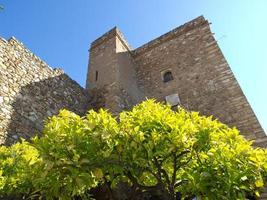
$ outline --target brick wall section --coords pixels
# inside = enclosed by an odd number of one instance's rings
[[[18,42],[14,37],[7,41],[1,38],[0,41],[0,97],[0,144],[10,144],[22,137],[27,139],[40,132],[43,126],[43,121],[49,116],[58,113],[59,109],[65,108],[73,111],[78,114],[82,114],[86,111],[88,103],[87,94],[84,89],[60,70],[57,69],[53,70],[48,65],[25,48],[22,43]]]
[[[202,16],[156,39],[133,51],[134,60],[136,64],[136,68],[139,88],[150,98],[152,97],[157,99],[163,101],[166,96],[174,93],[178,93],[183,106],[190,110],[198,111],[202,114],[207,115],[212,115],[228,125],[237,127],[246,138],[255,140],[255,145],[267,147],[267,138],[256,117],[233,74],[216,42],[210,29],[209,24]],[[162,82],[162,73],[166,70],[170,70],[173,74],[174,80],[166,83]]]

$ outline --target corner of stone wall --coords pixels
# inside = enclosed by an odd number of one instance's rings
[[[57,114],[60,109],[67,109],[81,115],[85,113],[88,106],[88,99],[87,94],[84,89],[77,82],[73,80],[61,69],[53,69],[29,50],[20,42],[16,38],[12,37],[7,41],[3,39],[0,40],[0,114],[0,144],[11,144],[21,138],[29,139],[33,136],[40,133],[42,129],[44,121],[48,117],[52,115]]]

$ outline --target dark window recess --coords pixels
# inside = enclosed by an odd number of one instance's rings
[[[168,82],[172,80],[173,80],[173,76],[171,72],[169,71],[168,71],[164,73],[163,78],[163,82]]]
[[[95,82],[97,82],[98,78],[98,71],[96,71],[95,76]]]

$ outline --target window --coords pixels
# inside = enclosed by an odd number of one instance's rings
[[[96,71],[95,74],[95,82],[97,82],[98,78],[98,71]]]
[[[165,83],[170,81],[173,80],[173,76],[171,72],[172,71],[166,71],[165,73],[164,71],[163,78],[163,82]]]

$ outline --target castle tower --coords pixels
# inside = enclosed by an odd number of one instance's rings
[[[115,27],[92,43],[90,49],[90,57],[89,61],[86,88],[91,94],[92,98],[96,98],[91,102],[95,102],[92,107],[97,108],[103,107],[107,108],[112,112],[116,114],[117,113],[124,109],[128,109],[133,105],[139,102],[144,98],[142,94],[137,87],[134,64],[131,54],[131,48],[128,44],[119,30]]]
[[[103,107],[109,109],[112,113],[116,114],[122,110],[128,109],[146,98],[154,98],[160,101],[166,101],[174,106],[179,104],[189,110],[197,111],[205,115],[211,115],[230,126],[236,126],[247,139],[255,140],[254,146],[267,147],[267,138],[263,130],[224,57],[210,29],[209,22],[201,16],[147,43],[136,49],[132,49],[116,27],[112,29],[91,44],[86,87],[86,91],[62,71],[50,68],[47,64],[31,52],[20,42],[14,38],[7,40],[0,37],[0,144],[12,144],[20,138],[29,139],[42,131],[43,124],[47,117],[57,113],[61,109],[67,109],[82,115],[88,110],[88,106],[95,109]],[[263,193],[261,199],[267,199],[267,193]]]
[[[213,116],[231,127],[236,126],[246,138],[254,141],[255,146],[267,147],[267,137],[233,74],[218,45],[210,29],[209,22],[202,16],[193,20],[147,43],[136,49],[132,50],[117,28],[111,30],[93,42],[91,46],[86,88],[94,99],[91,102],[93,108],[105,107],[115,114],[124,109],[130,108],[135,104],[147,98],[154,98],[160,101],[166,101],[174,106],[179,104],[189,110],[197,111],[204,115],[213,115]],[[267,199],[267,191],[265,191],[260,199]]]
[[[255,140],[255,146],[267,146],[267,138],[263,130],[224,57],[210,29],[209,22],[202,16],[201,16],[147,43],[136,49],[131,49],[117,28],[111,30],[98,39],[93,42],[90,49],[90,55],[89,70],[87,80],[87,89],[95,91],[95,93],[91,92],[95,97],[102,92],[103,106],[115,113],[130,107],[146,98],[154,98],[160,101],[166,101],[175,106],[179,104],[189,110],[197,111],[207,116],[211,115],[230,126],[236,126],[247,139]]]

